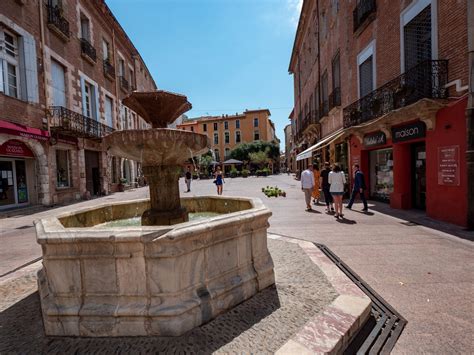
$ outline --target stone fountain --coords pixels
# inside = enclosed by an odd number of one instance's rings
[[[181,162],[191,155],[207,150],[208,141],[206,136],[195,133],[164,128],[167,124],[192,107],[185,96],[162,91],[144,93],[134,92],[123,102],[147,120],[154,128],[147,130],[128,130],[115,132],[104,138],[104,144],[112,154],[142,162],[143,170],[150,187],[150,199],[111,203],[106,202],[35,222],[37,239],[43,250],[43,268],[37,274],[45,332],[51,336],[178,336],[226,311],[274,283],[273,263],[267,248],[268,219],[272,213],[258,199],[215,196],[205,196],[180,199],[178,181]],[[188,214],[212,213],[200,220],[188,220]],[[137,219],[142,223],[127,224],[129,220]],[[121,227],[113,223],[126,221]]]

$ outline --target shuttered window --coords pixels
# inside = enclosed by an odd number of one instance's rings
[[[109,127],[113,127],[113,99],[108,96],[105,96],[105,116],[107,124]]]
[[[53,96],[52,98],[53,102],[53,106],[59,106],[66,107],[66,99],[65,76],[65,71],[63,66],[55,60],[51,60],[51,72],[52,80]]]
[[[359,79],[360,97],[363,97],[373,91],[373,56],[368,57],[359,67]]]

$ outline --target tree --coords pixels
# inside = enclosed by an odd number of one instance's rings
[[[264,152],[267,154],[267,158],[275,162],[278,162],[280,157],[279,146],[272,142],[257,141],[249,143],[243,143],[239,145],[232,150],[230,154],[231,158],[247,162],[251,160],[249,154],[259,152]]]
[[[201,172],[202,170],[206,171],[209,165],[211,165],[212,160],[213,162],[212,154],[209,150],[208,152],[204,154],[199,157],[199,164]]]
[[[257,151],[259,152],[255,152],[249,153],[249,159],[251,162],[251,163],[256,165],[260,168],[268,163],[269,159],[268,155],[266,151]]]

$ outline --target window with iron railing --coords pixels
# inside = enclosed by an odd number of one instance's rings
[[[96,51],[96,50],[88,40],[84,38],[81,38],[80,42],[81,44],[81,52],[84,56],[85,55],[93,61],[95,62],[97,58]]]
[[[61,4],[56,1],[49,0],[46,5],[47,9],[47,16],[48,26],[53,29],[54,29],[56,33],[65,39],[68,39],[70,36],[69,22],[64,18],[63,14],[63,10]]]
[[[359,100],[344,108],[343,115],[343,123],[345,128],[361,124],[396,110],[414,103],[424,98],[439,99],[443,99],[447,97],[447,91],[445,87],[448,77],[448,64],[447,60],[427,60],[420,63],[399,76],[367,94]]]

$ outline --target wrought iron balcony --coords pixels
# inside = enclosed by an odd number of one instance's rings
[[[369,17],[376,12],[376,0],[359,0],[353,12],[353,32],[356,32]]]
[[[95,120],[61,106],[52,106],[49,110],[50,124],[51,130],[69,136],[93,139],[100,139],[106,135],[113,132],[114,129]]]
[[[124,90],[127,91],[129,91],[130,85],[129,87],[129,82],[126,80],[124,76],[119,76],[120,87]]]
[[[86,56],[92,60],[94,63],[97,59],[96,50],[92,45],[87,39],[81,38],[81,50],[82,54]]]
[[[318,123],[319,121],[319,112],[318,110],[314,110],[311,112],[306,114],[306,115],[301,121],[296,131],[295,137],[297,141],[303,137],[303,132],[310,126]]]
[[[62,9],[58,6],[53,6],[50,2],[45,6],[47,6],[48,26],[65,39],[69,39],[70,36],[69,23],[62,15]]]
[[[329,96],[329,110],[331,110],[333,108],[341,105],[341,91],[340,87],[336,87]]]
[[[104,75],[112,79],[116,78],[115,77],[115,69],[108,59],[107,59],[103,61],[103,63]]]
[[[373,91],[359,100],[344,108],[343,114],[344,128],[354,126],[382,116],[392,111],[412,104],[423,98],[427,98],[442,99],[447,97],[447,91],[445,87],[447,82],[448,66],[447,60],[427,60],[415,66],[396,78],[388,82],[376,90]]]

